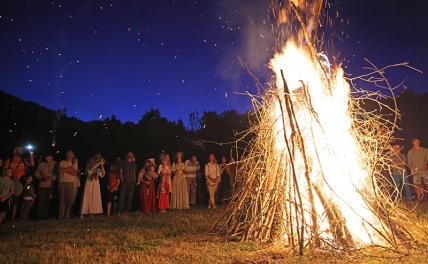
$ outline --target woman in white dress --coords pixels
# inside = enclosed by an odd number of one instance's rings
[[[86,171],[87,178],[85,183],[83,196],[82,199],[81,211],[80,213],[82,219],[84,215],[91,215],[102,214],[103,212],[102,204],[100,187],[99,178],[104,177],[105,173],[104,165],[105,161],[100,154],[98,154],[91,158],[90,158],[87,164]]]
[[[178,152],[176,156],[176,162],[173,163],[172,167],[172,171],[174,175],[172,182],[172,189],[170,209],[190,209],[189,202],[189,196],[187,186],[187,182],[185,176],[185,165],[183,161],[183,152]]]

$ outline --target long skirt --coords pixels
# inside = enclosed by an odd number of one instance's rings
[[[140,207],[141,211],[145,213],[150,212],[155,212],[156,208],[156,200],[155,189],[154,180],[150,181],[150,185],[147,185],[143,183],[141,183],[140,192]]]
[[[93,214],[102,214],[103,212],[101,196],[100,185],[98,178],[92,180],[91,179],[87,179],[85,183],[84,191],[82,201],[81,210],[80,214],[82,215]]]
[[[190,208],[189,203],[189,196],[187,188],[187,182],[185,178],[184,174],[178,174],[173,178],[172,183],[171,205],[170,206],[171,209],[188,209]]]

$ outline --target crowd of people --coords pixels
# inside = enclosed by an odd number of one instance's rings
[[[223,155],[219,164],[214,154],[209,154],[207,162],[202,169],[196,154],[185,160],[182,152],[176,153],[172,162],[169,155],[164,153],[158,159],[152,158],[145,160],[142,165],[138,166],[133,152],[128,152],[123,159],[119,158],[107,163],[100,153],[95,155],[88,160],[83,169],[72,150],[66,152],[65,159],[57,162],[52,154],[44,155],[43,160],[36,164],[33,151],[22,147],[16,147],[10,159],[0,160],[1,175],[0,180],[0,223],[17,218],[24,220],[33,217],[39,219],[46,219],[54,215],[60,219],[70,218],[77,213],[81,217],[105,214],[108,216],[117,215],[133,211],[136,203],[139,210],[144,213],[165,212],[170,209],[188,209],[192,206],[208,204],[208,208],[216,208],[217,204],[226,203],[232,195],[235,178],[235,170],[234,163]],[[78,210],[72,210],[78,205]]]
[[[407,200],[409,201],[415,199],[420,202],[426,199],[425,194],[427,193],[428,181],[428,149],[421,146],[421,142],[419,138],[412,139],[412,146],[406,155],[402,152],[402,148],[400,145],[396,144],[392,146],[393,160],[395,164],[391,169],[391,182],[393,183],[392,194],[392,198],[395,200]]]
[[[143,166],[138,166],[133,152],[128,152],[123,159],[118,158],[108,164],[101,154],[96,154],[87,161],[83,170],[72,150],[67,151],[64,160],[56,162],[52,154],[46,154],[41,162],[36,165],[33,152],[22,147],[16,147],[11,158],[4,161],[0,159],[0,223],[18,217],[24,220],[34,216],[38,219],[47,219],[54,213],[59,219],[70,218],[73,214],[73,207],[78,203],[78,213],[80,217],[106,214],[107,216],[118,215],[135,210],[134,201],[137,200],[138,207],[143,213],[164,212],[170,209],[187,209],[196,205],[208,205],[208,208],[216,208],[217,204],[227,202],[233,193],[235,185],[235,162],[222,156],[219,164],[214,154],[209,154],[207,162],[202,169],[197,155],[192,155],[189,159],[185,160],[182,152],[176,153],[172,162],[168,154],[163,153],[158,160],[160,164],[157,166],[155,157],[145,160]],[[428,183],[428,149],[421,146],[420,139],[413,139],[411,148],[405,156],[400,145],[392,145],[392,150],[394,165],[390,169],[391,196],[394,201],[415,199],[419,202],[424,201]]]

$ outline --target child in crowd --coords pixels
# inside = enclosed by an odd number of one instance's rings
[[[108,185],[107,206],[107,216],[109,216],[113,215],[114,211],[116,210],[118,198],[118,194],[120,183],[121,183],[120,178],[120,165],[117,163],[113,163],[110,167],[108,178]]]
[[[166,177],[161,177],[161,181],[158,186],[157,196],[158,200],[158,209],[159,209],[161,213],[165,213],[167,211],[165,210],[169,208],[169,193],[170,187],[169,185]]]
[[[14,195],[15,191],[15,184],[13,180],[11,178],[14,172],[10,169],[3,169],[0,175],[0,224],[6,219],[6,215],[10,210],[10,205],[11,200],[10,198]]]
[[[31,211],[34,200],[36,196],[33,185],[33,176],[29,175],[25,177],[24,182],[24,186],[22,196],[20,215],[23,220],[25,220],[28,218]]]

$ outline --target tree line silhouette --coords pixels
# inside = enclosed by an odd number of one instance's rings
[[[209,111],[201,113],[195,112],[189,114],[189,127],[185,126],[182,120],[174,122],[162,117],[158,109],[150,109],[145,112],[137,123],[131,122],[122,122],[113,116],[100,120],[85,122],[67,115],[65,109],[54,111],[34,103],[25,101],[0,91],[0,101],[1,113],[0,117],[1,127],[0,133],[2,141],[0,152],[1,157],[5,158],[10,156],[14,147],[29,143],[34,144],[38,153],[52,153],[58,158],[62,158],[68,149],[74,150],[78,157],[84,161],[96,153],[102,153],[108,160],[123,156],[127,151],[133,151],[140,160],[150,157],[157,157],[163,151],[171,154],[181,149],[186,154],[196,154],[204,160],[206,155],[211,152],[221,155],[229,155],[235,144],[217,144],[235,141],[236,132],[245,131],[249,126],[249,113],[240,113],[234,109],[220,113]],[[403,129],[396,131],[396,136],[404,140],[400,143],[407,149],[412,138],[419,137],[426,146],[428,142],[428,94],[417,94],[410,91],[405,91],[396,97],[401,116],[399,126]]]
[[[133,151],[140,161],[149,157],[158,157],[162,151],[172,154],[180,150],[189,155],[196,154],[204,161],[207,154],[211,152],[221,155],[229,155],[232,144],[217,144],[235,140],[235,132],[247,129],[249,125],[247,112],[242,114],[235,110],[226,111],[221,113],[208,111],[200,115],[197,111],[189,114],[189,127],[185,126],[182,120],[174,122],[162,117],[158,109],[150,109],[145,112],[137,123],[131,122],[122,122],[113,116],[99,120],[86,122],[67,115],[65,109],[54,111],[34,103],[25,101],[0,91],[1,125],[0,133],[2,141],[0,153],[1,157],[5,158],[10,156],[14,147],[31,143],[35,146],[36,153],[51,153],[62,159],[68,149],[74,150],[79,159],[83,162],[96,153],[100,153],[110,160],[124,155],[129,151]]]

